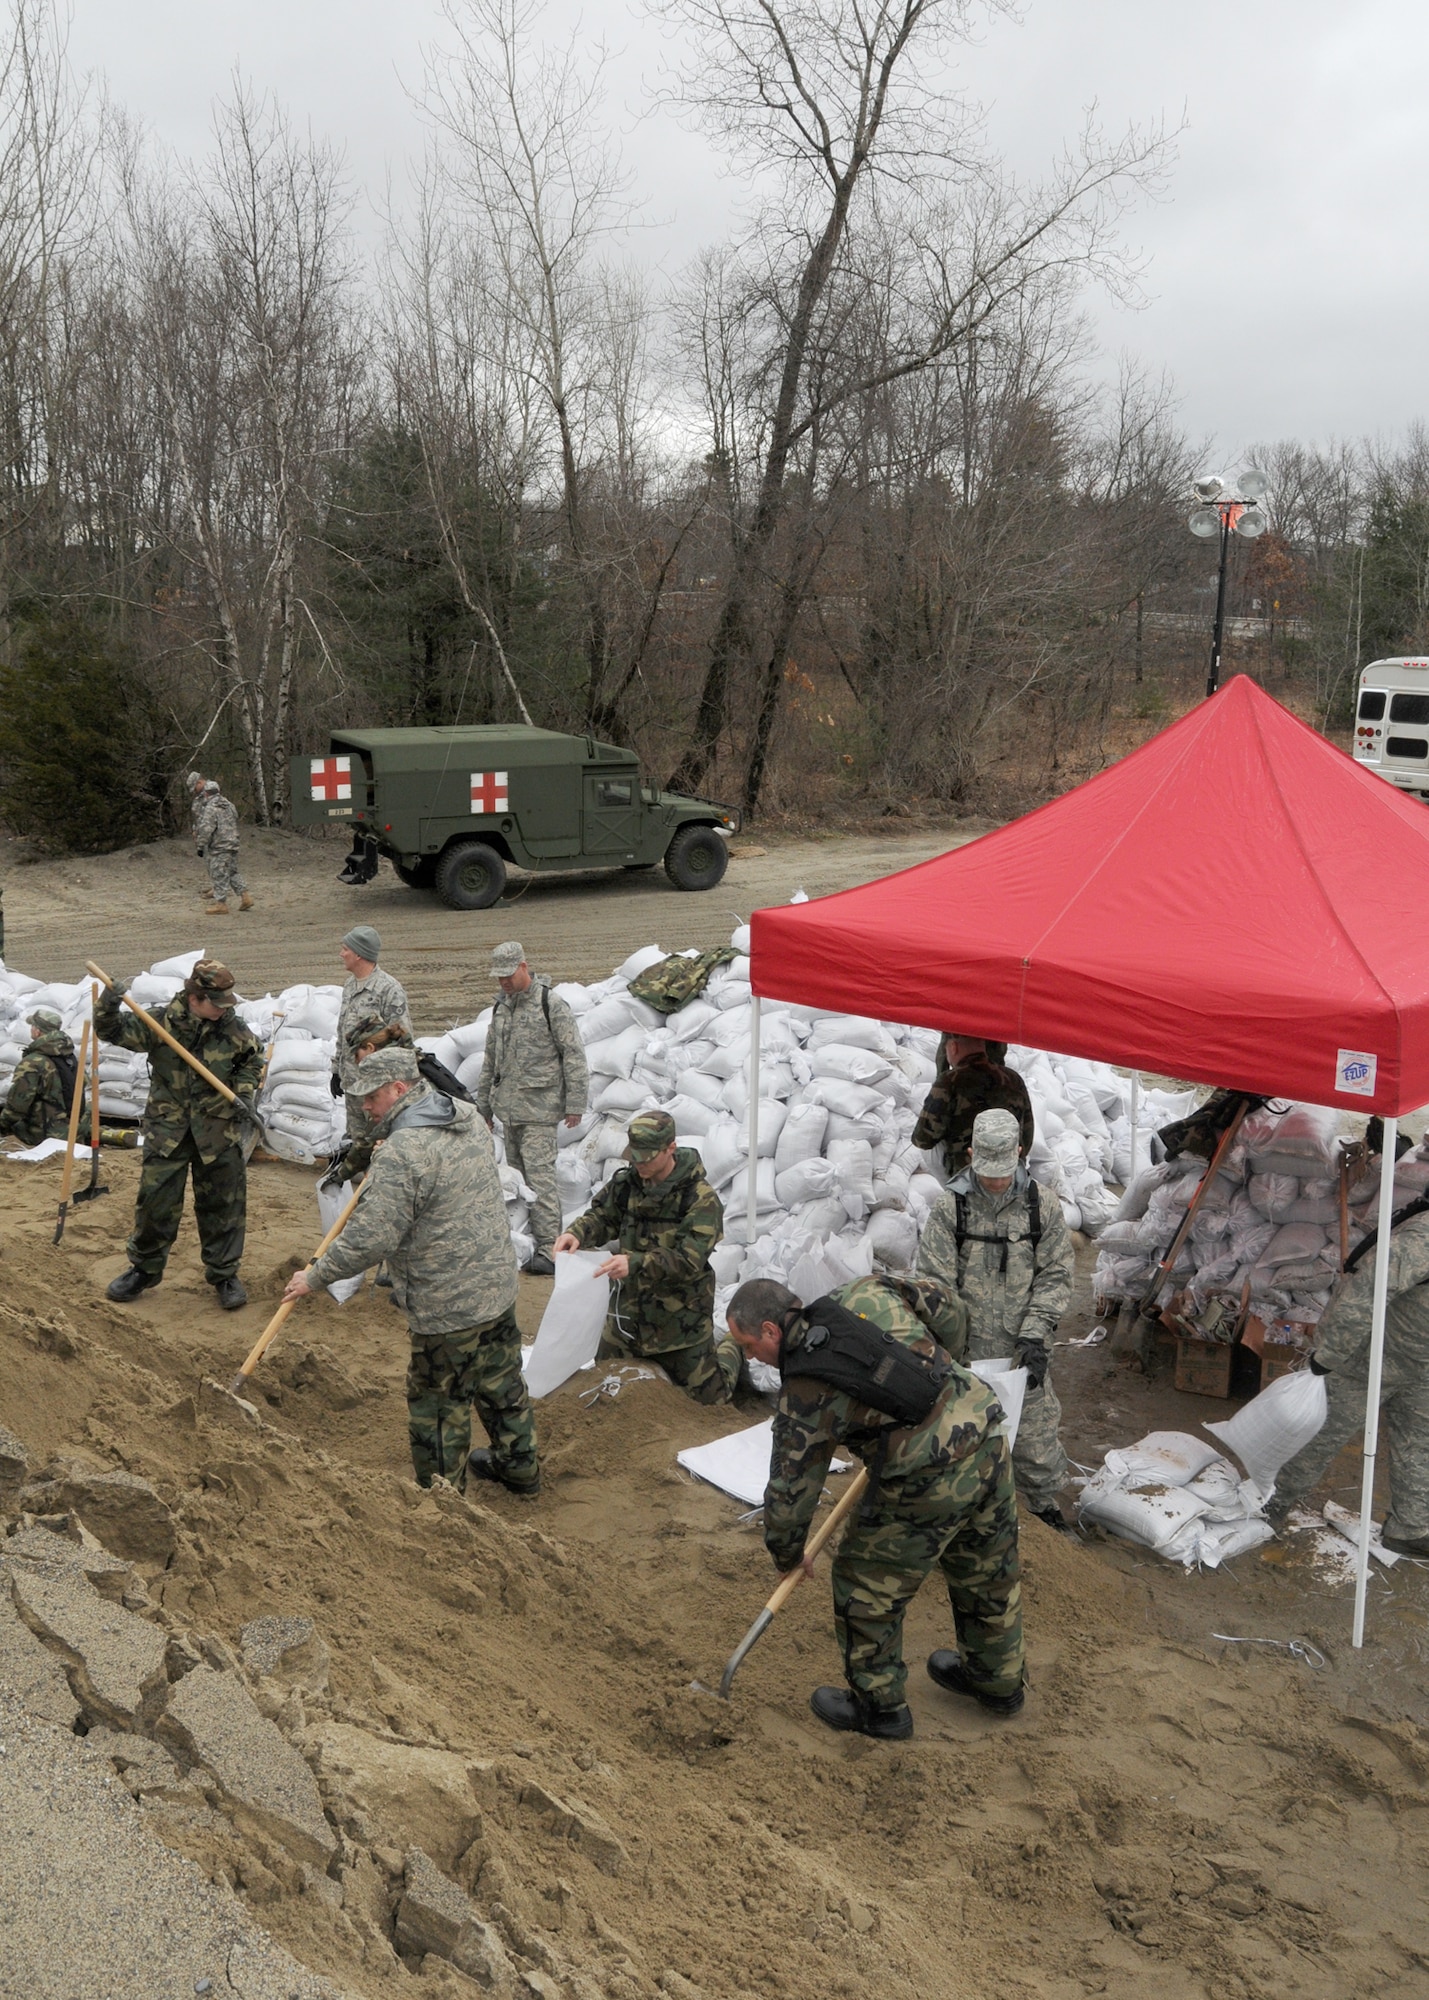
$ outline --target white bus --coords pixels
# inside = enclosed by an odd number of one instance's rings
[[[1369,664],[1360,675],[1354,739],[1354,757],[1398,788],[1429,801],[1429,658],[1402,658],[1383,659]]]

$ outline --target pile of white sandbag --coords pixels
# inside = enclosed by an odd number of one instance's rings
[[[1334,1109],[1295,1103],[1279,1111],[1267,1107],[1250,1114],[1205,1196],[1160,1297],[1163,1304],[1176,1292],[1186,1291],[1195,1310],[1217,1295],[1238,1303],[1248,1281],[1251,1309],[1262,1319],[1318,1320],[1338,1274],[1340,1257],[1339,1166],[1343,1117]],[[1094,1289],[1108,1299],[1142,1296],[1157,1264],[1168,1250],[1209,1168],[1205,1160],[1183,1154],[1140,1175],[1101,1234]],[[1351,1247],[1373,1220],[1380,1175],[1376,1159],[1363,1179],[1349,1190]],[[1395,1166],[1396,1207],[1429,1189],[1429,1160],[1420,1149]]]
[[[308,1165],[342,1147],[345,1131],[345,1104],[332,1096],[331,1086],[341,986],[299,984],[259,1000],[239,1002],[238,1012],[271,1054],[258,1107],[268,1149],[291,1161]]]

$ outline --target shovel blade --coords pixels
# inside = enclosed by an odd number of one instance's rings
[[[721,1698],[728,1700],[734,1676],[742,1662],[773,1622],[773,1612],[766,1606],[751,1626],[725,1666],[718,1692]]]
[[[108,1184],[97,1184],[89,1187],[76,1193],[72,1199],[76,1204],[104,1196],[110,1192]]]
[[[61,1241],[66,1223],[68,1203],[62,1203],[59,1208],[56,1226],[52,1240],[56,1245]]]

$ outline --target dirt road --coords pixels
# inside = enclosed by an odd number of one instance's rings
[[[985,830],[978,822],[909,835],[739,844],[722,885],[710,892],[679,893],[662,871],[532,878],[488,912],[451,912],[432,892],[407,889],[384,862],[376,881],[358,890],[336,881],[347,842],[314,840],[284,831],[246,830],[241,860],[256,906],[249,914],[204,918],[202,869],[187,841],[160,842],[97,858],[65,858],[16,867],[0,849],[9,965],[40,978],[76,979],[90,956],[114,973],[132,973],[158,959],[202,944],[231,963],[243,993],[256,995],[301,981],[342,980],[336,949],[342,933],[356,921],[374,924],[384,939],[383,963],[407,988],[418,1030],[431,1033],[473,1015],[491,999],[485,954],[500,939],[520,937],[535,964],[558,979],[600,980],[637,945],[657,942],[670,951],[726,943],[732,927],[761,905],[785,901],[801,886],[812,896],[858,885],[943,852]]]

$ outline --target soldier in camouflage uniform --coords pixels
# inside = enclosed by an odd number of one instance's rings
[[[206,906],[206,915],[228,914],[230,895],[239,894],[239,910],[246,911],[253,907],[253,900],[238,869],[239,830],[236,808],[222,794],[217,782],[208,779],[204,785],[195,822],[195,831],[199,852],[208,864],[214,899]]]
[[[405,991],[395,978],[377,965],[382,946],[379,933],[371,926],[361,925],[351,928],[342,939],[340,957],[348,976],[343,989],[336,1031],[334,1067],[330,1081],[332,1096],[345,1098],[346,1130],[350,1141],[366,1139],[371,1125],[363,1109],[363,1091],[358,1085],[359,1050],[364,1042],[388,1026],[398,1026],[410,1040],[412,1026]]]
[[[699,1403],[715,1404],[729,1401],[739,1377],[740,1354],[732,1338],[715,1336],[713,1322],[715,1279],[708,1258],[723,1233],[723,1208],[706,1179],[696,1150],[677,1147],[675,1125],[668,1113],[653,1111],[637,1115],[628,1127],[627,1166],[619,1171],[554,1246],[558,1253],[596,1247],[615,1241],[620,1249],[596,1270],[615,1281],[612,1321],[601,1351],[654,1360]]]
[[[1035,1188],[1019,1158],[1019,1129],[1012,1113],[999,1109],[980,1113],[973,1126],[970,1168],[956,1177],[932,1210],[920,1244],[917,1270],[957,1293],[969,1309],[968,1359],[1011,1359],[1028,1370],[1028,1386],[1012,1455],[1017,1488],[1024,1503],[1051,1527],[1067,1528],[1056,1499],[1068,1477],[1068,1463],[1059,1435],[1061,1407],[1049,1378],[1054,1335],[1072,1294],[1073,1250],[1059,1200],[1048,1190]],[[1033,1200],[1037,1205],[1038,1240],[1033,1243]],[[959,1245],[959,1203],[966,1233]]]
[[[973,1124],[979,1112],[997,1107],[1009,1111],[1019,1121],[1021,1150],[1029,1153],[1034,1137],[1034,1122],[1030,1099],[1023,1078],[1006,1064],[1007,1044],[948,1032],[939,1050],[937,1073],[912,1134],[912,1145],[929,1152],[941,1147],[949,1176],[967,1168]]]
[[[570,1129],[580,1124],[587,1108],[588,1072],[584,1048],[573,1013],[563,1000],[551,993],[547,977],[532,975],[521,944],[511,940],[493,949],[490,972],[501,988],[490,1023],[476,1095],[478,1109],[489,1125],[499,1117],[507,1162],[528,1181],[534,1196],[530,1216],[536,1251],[527,1268],[530,1275],[552,1275],[551,1256],[562,1220],[556,1180],[557,1124],[562,1118]]]
[[[76,1051],[72,1039],[63,1032],[61,1015],[52,1008],[39,1007],[27,1017],[32,1038],[14,1071],[6,1101],[0,1109],[0,1136],[15,1136],[26,1146],[33,1146],[48,1138],[67,1138],[71,1106],[78,1080]]]
[[[1391,1233],[1381,1403],[1388,1448],[1389,1509],[1382,1536],[1384,1547],[1396,1553],[1429,1560],[1429,1215],[1418,1215],[1399,1224]],[[1361,1434],[1365,1425],[1375,1257],[1372,1247],[1340,1284],[1318,1324],[1311,1368],[1326,1379],[1328,1417],[1319,1434],[1284,1466],[1276,1480],[1271,1516],[1279,1520],[1311,1491],[1343,1447]]]
[[[849,1690],[819,1687],[810,1700],[815,1713],[833,1728],[898,1740],[912,1734],[902,1644],[904,1613],[928,1573],[940,1567],[949,1594],[959,1651],[935,1650],[926,1664],[935,1683],[1005,1716],[1022,1707],[1024,1666],[1016,1499],[1000,1407],[993,1391],[956,1363],[928,1418],[907,1427],[829,1383],[800,1373],[800,1355],[811,1317],[792,1292],[768,1279],[742,1284],[729,1303],[729,1326],[747,1356],[780,1368],[782,1382],[764,1510],[765,1543],[779,1571],[789,1573],[803,1562],[805,1542],[836,1446],[845,1445],[869,1465],[872,1484],[842,1537],[832,1571],[835,1624]],[[837,1289],[831,1299],[924,1357],[955,1353],[965,1342],[967,1313],[956,1298],[929,1281],[872,1276]]]
[[[200,831],[205,809],[204,793],[207,782],[200,773],[190,770],[185,779],[185,788],[190,793],[191,829],[197,854],[203,859],[203,852]],[[201,894],[206,903],[214,901],[214,894],[211,882],[207,880]]]
[[[429,1486],[437,1475],[464,1486],[473,1478],[499,1484],[524,1498],[538,1495],[539,1473],[534,1420],[524,1381],[516,1318],[517,1270],[491,1138],[473,1107],[439,1093],[421,1079],[412,1050],[390,1045],[367,1057],[360,1070],[366,1111],[374,1125],[373,1164],[351,1219],[325,1255],[290,1280],[284,1297],[294,1299],[384,1261],[391,1276],[394,1301],[407,1315],[412,1344],[407,1383],[410,1452],[418,1484]],[[489,1449],[469,1450],[473,1403],[490,1441]]]
[[[95,1031],[104,1041],[148,1055],[151,1083],[143,1123],[143,1163],[134,1227],[127,1246],[131,1266],[108,1286],[108,1298],[126,1303],[160,1282],[181,1218],[186,1180],[192,1175],[194,1209],[206,1277],[227,1311],[243,1306],[247,1295],[238,1277],[246,1226],[246,1170],[241,1145],[244,1126],[241,1114],[131,1012],[120,1005],[120,986],[102,990],[95,1015]],[[218,960],[198,960],[183,988],[160,1017],[168,1031],[251,1108],[258,1092],[262,1071],[262,1046],[234,1011],[234,975]]]

